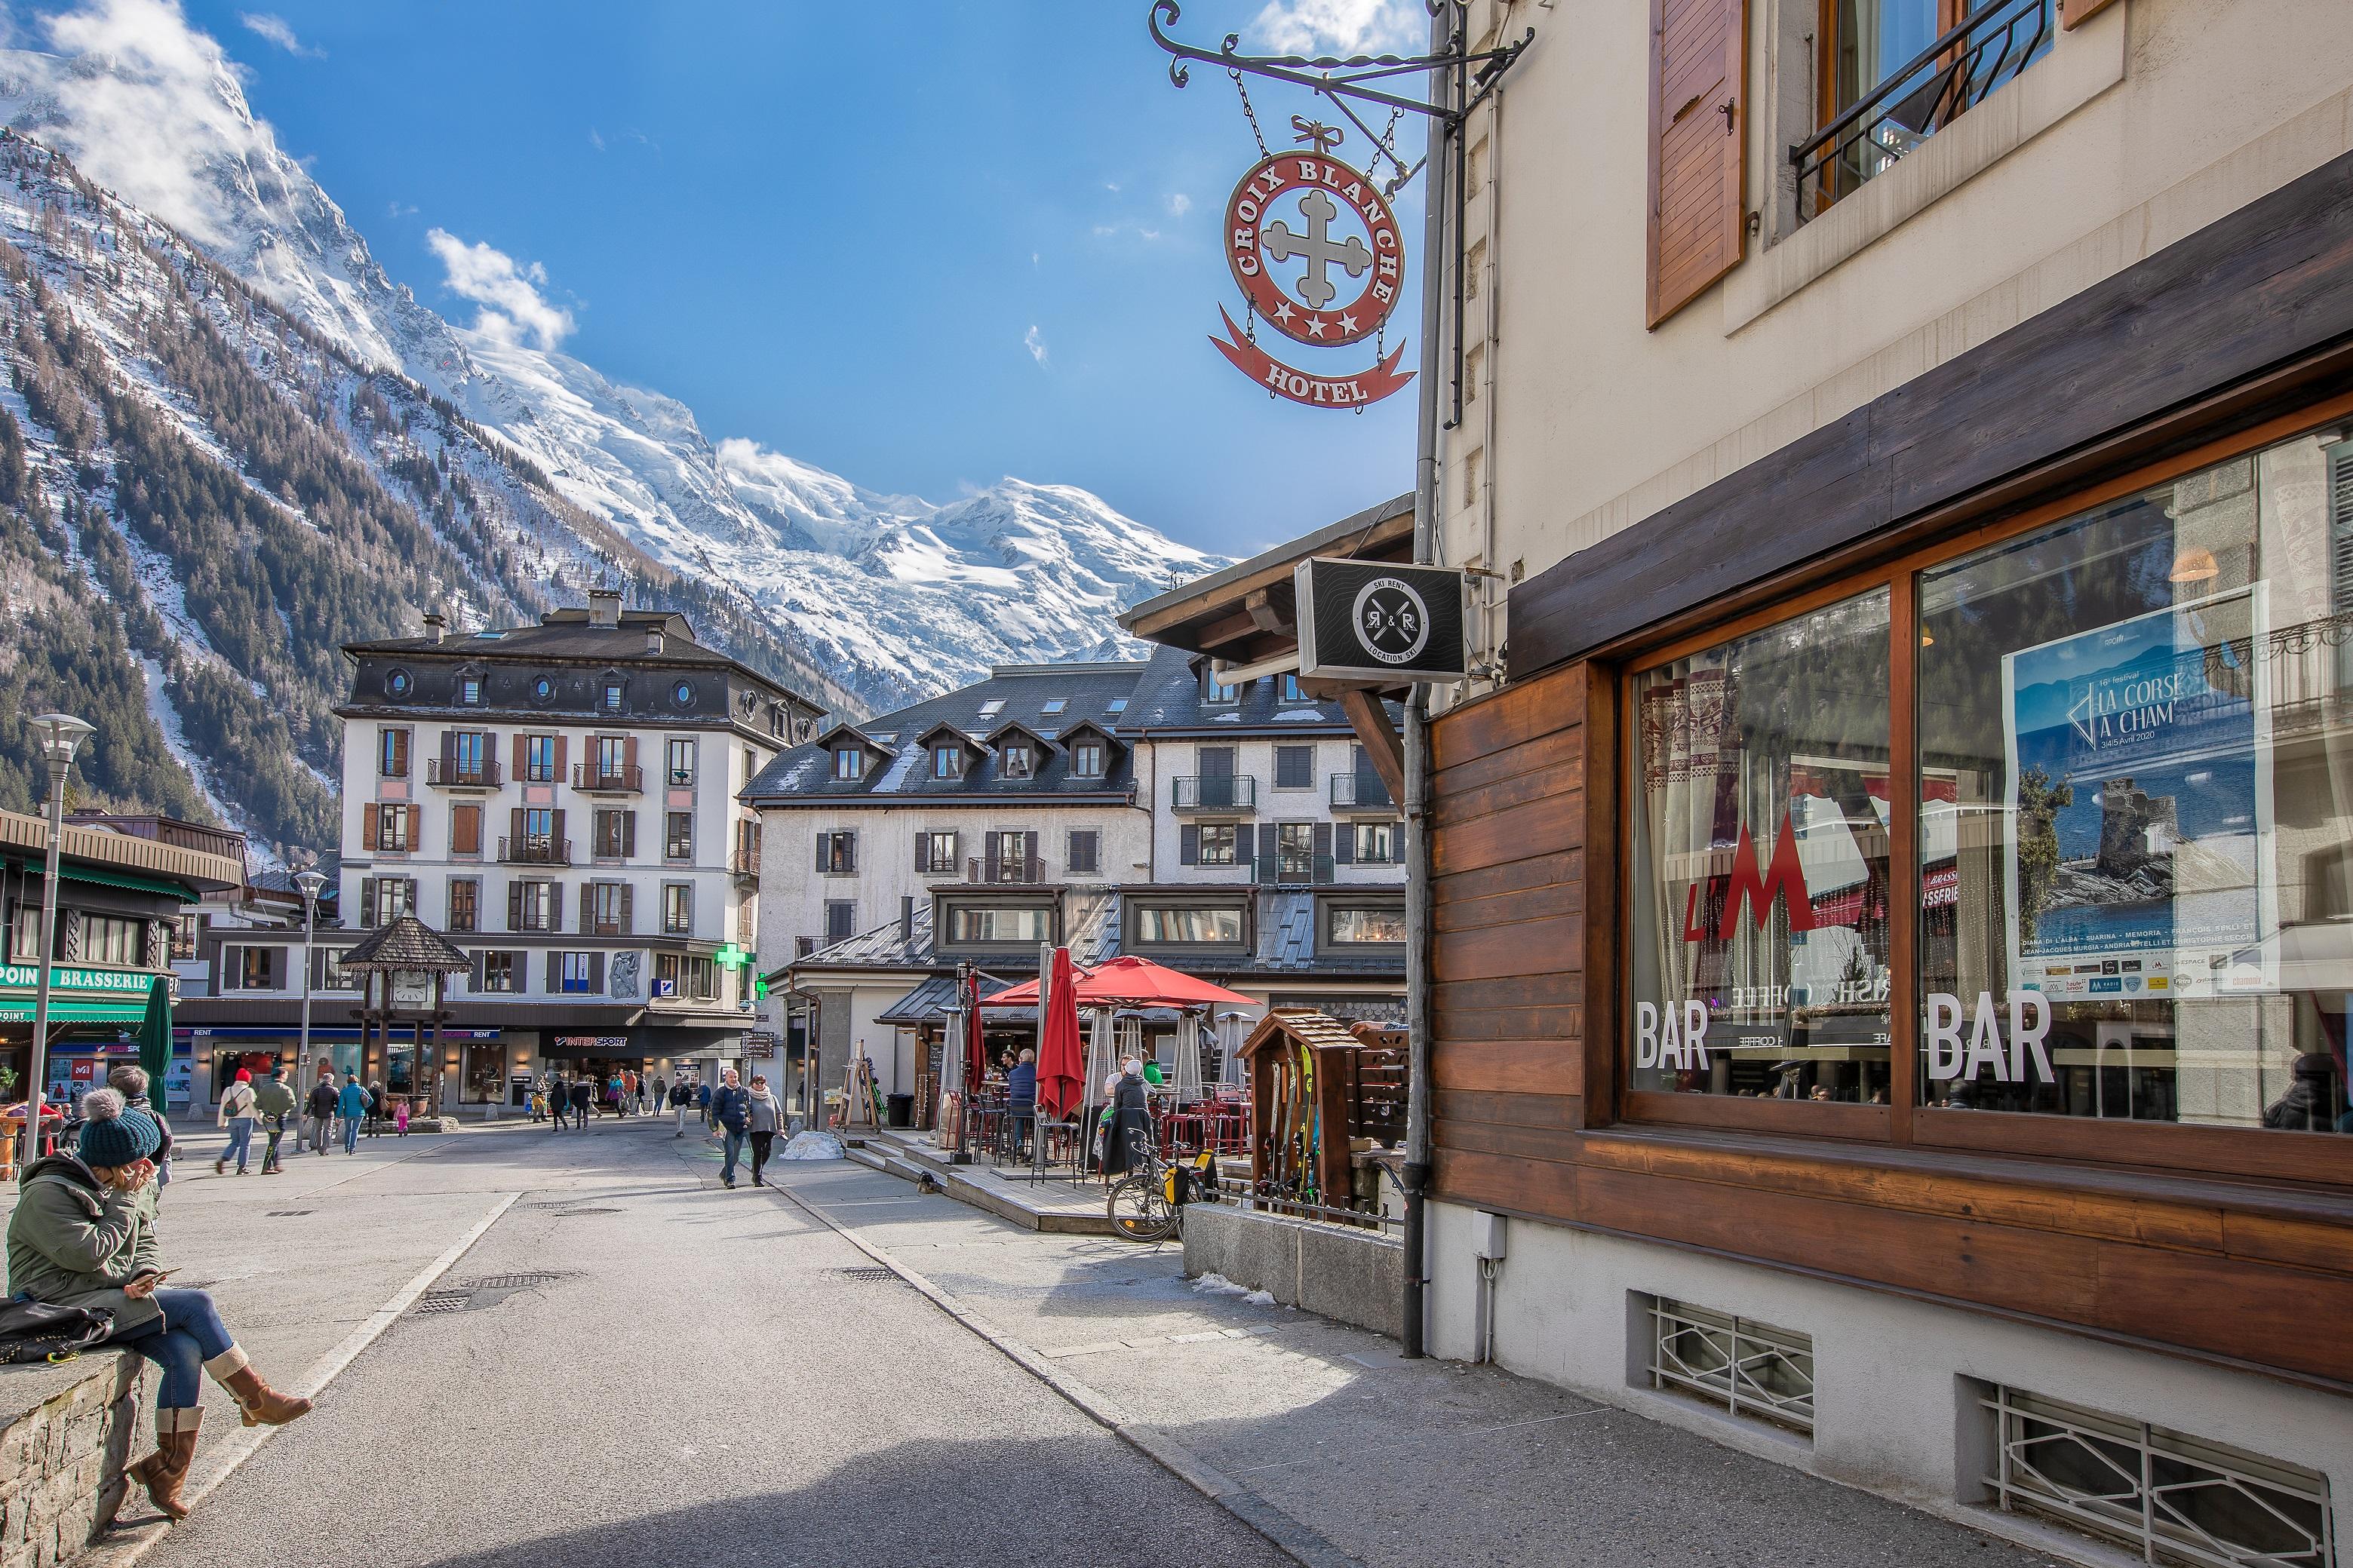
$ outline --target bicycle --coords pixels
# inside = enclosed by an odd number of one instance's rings
[[[1105,1208],[1115,1233],[1130,1240],[1149,1244],[1166,1240],[1178,1230],[1182,1207],[1194,1201],[1218,1201],[1220,1194],[1214,1152],[1205,1149],[1188,1163],[1173,1163],[1161,1157],[1154,1139],[1130,1131],[1133,1169],[1110,1188]]]

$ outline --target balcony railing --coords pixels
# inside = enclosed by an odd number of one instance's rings
[[[1257,779],[1251,775],[1216,775],[1177,776],[1172,779],[1172,809],[1182,812],[1254,811],[1257,802]]]
[[[1810,217],[1886,169],[2022,71],[2050,48],[2056,0],[1993,0],[1941,37],[1810,138],[1791,146],[1803,214]]]
[[[757,880],[761,871],[761,851],[758,847],[738,847],[732,854],[730,868],[734,877],[747,880]]]
[[[1335,809],[1391,808],[1396,804],[1386,784],[1376,775],[1345,773],[1330,775],[1330,802]]]
[[[470,764],[452,760],[435,758],[427,761],[427,784],[434,787],[494,789],[500,787],[503,778],[497,761],[488,759]]]
[[[529,835],[520,837],[500,837],[498,858],[501,863],[564,866],[571,866],[571,841],[567,838],[557,838],[547,836]]]
[[[581,924],[581,934],[600,937],[621,937],[632,934],[633,920],[617,918],[598,918],[591,914],[584,916]]]
[[[1257,881],[1262,886],[1323,886],[1335,880],[1335,859],[1329,853],[1308,856],[1286,855],[1277,852],[1258,857],[1255,867]]]
[[[642,792],[642,768],[638,765],[624,765],[613,768],[605,768],[594,763],[574,764],[572,771],[573,787],[585,793],[617,794],[638,794]]]
[[[1042,858],[1016,856],[976,857],[968,858],[968,880],[976,884],[1041,885],[1047,881],[1047,868]]]

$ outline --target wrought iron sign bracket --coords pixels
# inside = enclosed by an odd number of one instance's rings
[[[1459,31],[1445,52],[1408,57],[1394,55],[1336,57],[1256,56],[1239,53],[1240,35],[1229,33],[1215,52],[1175,39],[1163,28],[1180,20],[1179,0],[1154,0],[1147,22],[1155,43],[1173,57],[1167,70],[1172,83],[1180,89],[1189,84],[1189,61],[1200,61],[1231,71],[1301,85],[1331,100],[1375,143],[1380,142],[1355,113],[1350,99],[1393,110],[1419,113],[1440,121],[1451,131],[1459,127],[1535,37],[1533,26],[1517,41],[1475,51],[1461,47]],[[1380,84],[1436,70],[1457,72],[1469,89],[1456,108],[1387,90]],[[1429,8],[1435,16],[1445,0],[1433,0]]]

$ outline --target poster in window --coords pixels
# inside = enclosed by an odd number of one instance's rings
[[[2255,651],[2266,638],[2264,584],[2142,615],[2003,656],[2006,770],[2005,934],[2014,984],[2062,997],[2136,999],[2255,992],[2276,984],[2265,935],[2276,929],[2268,680]]]

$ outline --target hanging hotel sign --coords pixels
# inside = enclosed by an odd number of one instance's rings
[[[1247,326],[1238,326],[1229,310],[1219,308],[1226,335],[1210,340],[1232,364],[1273,395],[1312,406],[1360,407],[1386,397],[1413,380],[1414,372],[1399,369],[1406,349],[1385,351],[1384,327],[1404,296],[1404,252],[1401,226],[1377,183],[1325,151],[1339,134],[1318,125],[1308,130],[1311,150],[1267,155],[1235,188],[1226,206],[1223,242],[1229,268],[1245,300]],[[1256,340],[1261,324],[1295,343],[1319,349],[1343,349],[1373,340],[1372,363],[1356,369],[1297,368],[1268,353]]]
[[[1301,677],[1405,683],[1460,679],[1466,670],[1462,574],[1459,569],[1330,558],[1310,558],[1294,568]]]

